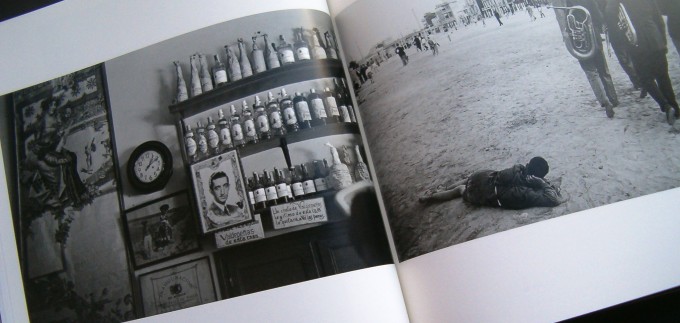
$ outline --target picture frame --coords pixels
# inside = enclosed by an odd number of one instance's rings
[[[212,302],[217,300],[216,292],[209,258],[207,256],[199,259],[189,261],[140,275],[139,280],[139,286],[142,299],[143,316],[149,316],[169,312]]]
[[[190,204],[188,192],[184,190],[160,198],[138,206],[125,211],[123,217],[126,243],[134,268],[137,269],[201,250],[199,238],[195,225],[193,209]]]
[[[248,204],[247,193],[239,161],[238,153],[234,150],[199,162],[190,166],[191,178],[195,195],[201,229],[204,234],[210,232],[252,221],[253,217]]]

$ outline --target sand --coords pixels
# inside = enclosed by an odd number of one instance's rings
[[[451,32],[451,42],[444,33],[433,36],[441,44],[439,56],[409,48],[410,63],[404,67],[396,55],[381,65],[375,76],[375,84],[365,83],[357,94],[375,170],[400,259],[404,260],[445,247],[543,220],[680,186],[680,132],[667,124],[656,103],[649,97],[640,99],[612,52],[607,58],[621,104],[615,110],[614,119],[607,119],[604,108],[599,106],[577,61],[565,50],[553,11],[544,9],[547,16],[532,22],[523,10],[504,20],[504,26],[499,26],[495,19],[486,19],[486,27],[480,23]],[[517,163],[526,163],[532,156],[542,155],[552,165],[547,180],[561,180],[562,191],[570,198],[567,202],[555,208],[538,207],[518,211],[468,205],[460,199],[427,206],[420,205],[416,198],[426,189],[454,182],[479,169],[502,169]],[[669,41],[669,71],[677,93],[680,88],[680,56]]]

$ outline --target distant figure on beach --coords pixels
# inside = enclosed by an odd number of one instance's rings
[[[499,24],[499,26],[501,26],[504,24],[501,22],[500,15],[498,12],[499,11],[494,11],[494,15],[496,18]]]
[[[521,209],[533,207],[553,207],[564,203],[567,199],[562,197],[559,188],[543,178],[549,171],[549,166],[546,160],[541,157],[534,157],[525,165],[517,164],[509,168],[500,171],[488,170],[477,171],[465,179],[455,183],[441,190],[433,192],[428,191],[419,198],[419,202],[424,204],[447,201],[461,197],[467,202],[473,205],[497,207],[508,209]]]
[[[408,63],[408,57],[406,54],[402,45],[398,45],[395,50],[395,53],[399,55],[400,59],[401,59],[404,66],[406,66]]]
[[[536,19],[535,15],[534,15],[532,6],[531,5],[527,5],[526,8],[526,10],[529,16],[531,21],[535,21]]]
[[[432,49],[433,55],[438,55],[439,51],[438,46],[439,48],[439,44],[432,40],[433,39],[428,39],[428,43],[430,48]]]

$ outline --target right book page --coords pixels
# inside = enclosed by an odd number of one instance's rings
[[[673,86],[680,86],[680,57],[673,41],[676,3],[620,1],[418,1],[355,0],[330,2],[349,68],[382,200],[400,262],[399,272],[411,318],[422,321],[458,318],[468,320],[562,320],[677,286],[680,256],[676,251],[680,223],[675,202],[680,196],[680,121]]]

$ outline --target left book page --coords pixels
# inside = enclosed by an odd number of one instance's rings
[[[94,7],[77,2],[59,3],[0,24],[1,37],[17,43],[12,49],[2,48],[3,68],[17,77],[0,83],[0,132],[4,169],[2,213],[7,215],[2,230],[3,269],[0,289],[2,320],[41,322],[116,322],[143,318],[181,320],[200,317],[204,321],[231,318],[237,321],[297,321],[323,317],[324,321],[408,321],[373,187],[360,173],[365,153],[357,120],[348,101],[347,81],[326,2],[252,2],[245,7],[234,2],[180,2],[167,9],[159,3]],[[314,305],[297,302],[299,295],[316,295]]]

